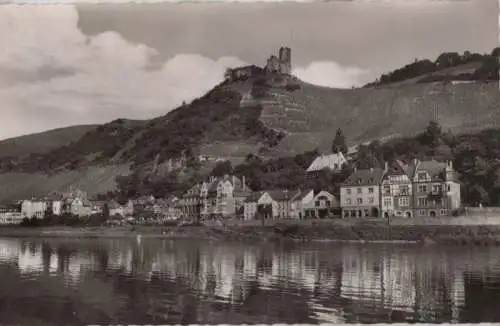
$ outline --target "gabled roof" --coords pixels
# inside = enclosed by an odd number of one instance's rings
[[[355,171],[349,176],[343,184],[343,186],[367,186],[376,185],[380,184],[385,173],[385,170],[381,168],[373,168],[369,169],[363,169]]]
[[[419,162],[415,171],[415,174],[421,172],[427,172],[431,178],[432,179],[444,179],[444,175],[447,164],[443,162],[439,162],[434,160],[429,160],[427,161],[421,161]]]
[[[302,200],[303,199],[309,194],[312,192],[313,192],[313,197],[315,194],[313,189],[307,189],[303,190],[299,190],[295,197],[294,196],[293,200],[298,201]]]
[[[333,169],[341,169],[342,165],[346,163],[346,160],[343,154],[341,152],[335,153],[327,155],[321,155],[315,158],[311,165],[307,168],[306,172],[319,171],[326,168]]]
[[[265,192],[263,191],[257,191],[252,193],[246,198],[245,203],[248,203],[257,202],[260,198]]]
[[[266,191],[272,199],[279,202],[280,201],[288,201],[292,199],[293,197],[297,195],[298,191],[284,190],[272,190],[270,191]]]

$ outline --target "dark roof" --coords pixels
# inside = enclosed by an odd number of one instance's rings
[[[295,197],[292,199],[297,200],[301,200],[306,196],[312,191],[313,192],[313,196],[317,195],[315,194],[313,189],[306,189],[304,190],[299,190]]]
[[[270,191],[266,191],[270,196],[273,200],[278,201],[288,201],[292,199],[293,197],[297,195],[298,191],[286,190],[272,190]]]
[[[385,173],[385,170],[381,168],[374,168],[370,169],[363,169],[355,171],[350,175],[344,183],[343,186],[361,186],[378,185],[381,181]]]
[[[443,162],[439,162],[434,160],[430,160],[428,161],[421,161],[417,166],[415,173],[422,172],[427,172],[433,180],[434,179],[443,179],[445,170],[447,166],[447,164]]]
[[[245,202],[249,203],[253,202],[257,202],[259,198],[263,195],[264,192],[262,191],[252,192],[246,199]]]

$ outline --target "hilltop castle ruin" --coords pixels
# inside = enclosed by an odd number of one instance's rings
[[[268,59],[265,68],[263,69],[254,65],[245,66],[232,69],[227,69],[225,74],[225,78],[230,81],[245,79],[253,76],[265,73],[267,74],[271,74],[290,75],[292,70],[291,61],[291,49],[288,47],[280,47],[278,57],[272,54]]]

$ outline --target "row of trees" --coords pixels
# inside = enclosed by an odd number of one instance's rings
[[[379,80],[364,86],[367,87],[388,84],[398,82],[428,74],[449,68],[473,62],[479,62],[483,65],[472,73],[460,76],[459,79],[474,80],[498,80],[498,68],[499,70],[498,58],[500,54],[500,48],[496,47],[490,54],[483,54],[473,53],[466,51],[462,54],[455,52],[446,52],[441,54],[433,61],[427,59],[419,60],[417,59],[412,63],[381,76]],[[432,77],[425,81],[429,82],[446,79],[448,76]]]

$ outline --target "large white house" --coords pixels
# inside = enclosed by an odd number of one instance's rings
[[[345,157],[342,152],[337,152],[339,153],[335,153],[327,155],[321,155],[315,158],[315,159],[307,169],[306,172],[309,173],[318,172],[324,169],[329,169],[333,171],[341,171],[343,167],[347,162]]]

